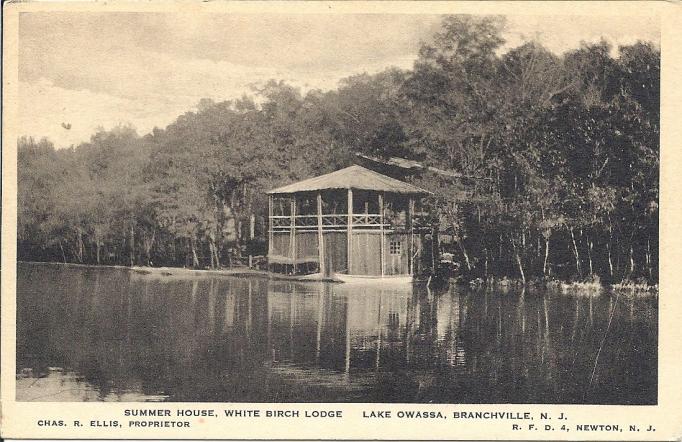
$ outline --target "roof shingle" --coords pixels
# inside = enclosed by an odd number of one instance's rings
[[[354,165],[328,174],[315,177],[270,190],[267,194],[289,194],[301,192],[325,190],[330,189],[347,189],[368,190],[408,194],[417,194],[424,195],[432,193],[421,188],[378,173],[357,165]]]

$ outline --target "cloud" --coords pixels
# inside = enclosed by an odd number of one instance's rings
[[[43,78],[33,83],[19,82],[19,122],[21,134],[38,138],[46,137],[55,143],[55,147],[68,147],[88,140],[98,127],[110,128],[120,124],[132,123],[138,130],[145,132],[150,130],[156,125],[166,124],[181,112],[182,104],[178,103],[177,108],[165,108],[162,102],[142,101],[128,99],[91,91],[86,89],[79,90],[67,89],[55,85],[49,80]],[[72,126],[68,130],[63,127],[62,123]]]
[[[88,140],[98,126],[109,128],[120,123],[132,123],[142,135],[156,126],[164,127],[185,111],[192,109],[202,97],[220,100],[237,98],[270,79],[283,80],[304,90],[335,88],[341,78],[365,72],[376,73],[388,67],[411,68],[421,43],[438,29],[441,17],[432,15],[355,14],[351,15],[264,15],[124,13],[25,13],[20,19],[19,75],[20,83],[20,133],[39,137],[46,136],[62,147]],[[581,40],[594,41],[604,37],[616,44],[631,43],[641,38],[658,41],[658,24],[649,18],[509,16],[507,31],[507,47],[514,47],[529,38],[537,38],[551,50],[559,53],[578,46]],[[62,127],[61,122],[72,124],[70,131]]]
[[[306,91],[312,89],[328,90],[336,87],[339,80],[353,74],[366,72],[371,73],[379,72],[389,66],[408,68],[413,64],[413,56],[400,56],[387,60],[369,60],[350,69],[333,69],[312,70],[303,68],[291,69],[276,66],[268,67],[240,65],[224,60],[218,61],[202,58],[177,56],[173,54],[133,48],[118,50],[82,52],[62,47],[41,54],[41,67],[25,75],[20,84],[20,129],[22,134],[38,137],[47,136],[60,148],[87,141],[97,127],[109,128],[119,123],[132,123],[140,134],[147,133],[155,126],[164,127],[182,113],[192,109],[203,98],[211,98],[217,101],[237,98],[252,91],[253,86],[263,84],[271,79],[283,80]],[[61,126],[61,122],[72,123],[72,128],[68,131]]]
[[[660,40],[660,26],[658,17],[642,16],[525,16],[511,15],[507,17],[506,37],[507,41],[505,48],[513,48],[528,40],[537,40],[550,51],[559,54],[579,47],[583,43],[594,43],[603,39],[613,45],[613,56],[617,55],[617,49],[619,45],[625,45],[634,43],[639,40],[644,40],[659,44]]]
[[[186,94],[198,95],[225,88],[242,89],[248,78],[282,78],[289,75],[301,79],[301,83],[328,84],[329,76],[336,77],[338,72],[353,73],[408,56],[416,56],[420,42],[439,21],[438,16],[360,14],[340,16],[312,15],[148,14],[117,13],[103,14],[84,13],[58,14],[49,17],[44,14],[30,14],[22,16],[20,30],[20,79],[31,82],[43,76],[64,88],[85,88],[121,96],[138,96],[149,93]]]
[[[262,68],[237,65],[228,62],[194,58],[183,59],[149,51],[140,51],[139,55],[144,64],[137,65],[130,60],[103,59],[91,64],[81,59],[72,59],[73,64],[81,67],[75,77],[59,76],[56,80],[40,77],[33,81],[21,81],[19,89],[19,110],[21,134],[39,138],[45,136],[52,140],[59,149],[88,140],[98,127],[110,128],[118,124],[132,124],[140,134],[148,133],[154,127],[165,127],[181,114],[193,108],[201,98],[211,98],[217,101],[237,98],[271,79],[283,79],[304,91],[312,89],[328,90],[336,87],[339,80],[355,73],[376,73],[390,65],[408,68],[413,63],[411,56],[357,66],[354,71],[341,70],[324,72],[296,71],[274,68]],[[60,123],[69,123],[73,126],[67,131]]]

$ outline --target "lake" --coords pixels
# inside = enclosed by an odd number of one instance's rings
[[[457,286],[436,292],[423,287],[383,287],[279,281],[256,277],[161,276],[145,275],[122,269],[19,263],[17,282],[17,401],[184,401],[231,402],[320,402],[656,404],[657,396],[658,296],[650,295],[510,289],[473,289]]]

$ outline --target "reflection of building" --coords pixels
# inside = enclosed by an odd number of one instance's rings
[[[318,271],[326,276],[340,273],[375,276],[410,275],[417,273],[422,251],[422,214],[419,208],[420,199],[430,192],[358,166],[352,166],[338,171],[275,189],[269,192],[269,239],[268,260],[271,271],[287,273],[309,273]]]
[[[386,370],[431,366],[439,360],[454,366],[459,313],[458,296],[448,293],[438,297],[430,296],[410,286],[384,287],[270,282],[268,334],[273,363],[290,363],[317,367],[346,373],[381,369]]]

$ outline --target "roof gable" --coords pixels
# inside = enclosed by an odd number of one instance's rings
[[[269,194],[288,194],[301,192],[316,191],[332,189],[347,189],[368,190],[388,192],[408,194],[419,194],[424,195],[432,193],[421,188],[378,173],[357,165],[354,165],[328,174],[311,178],[274,189],[267,192]]]

